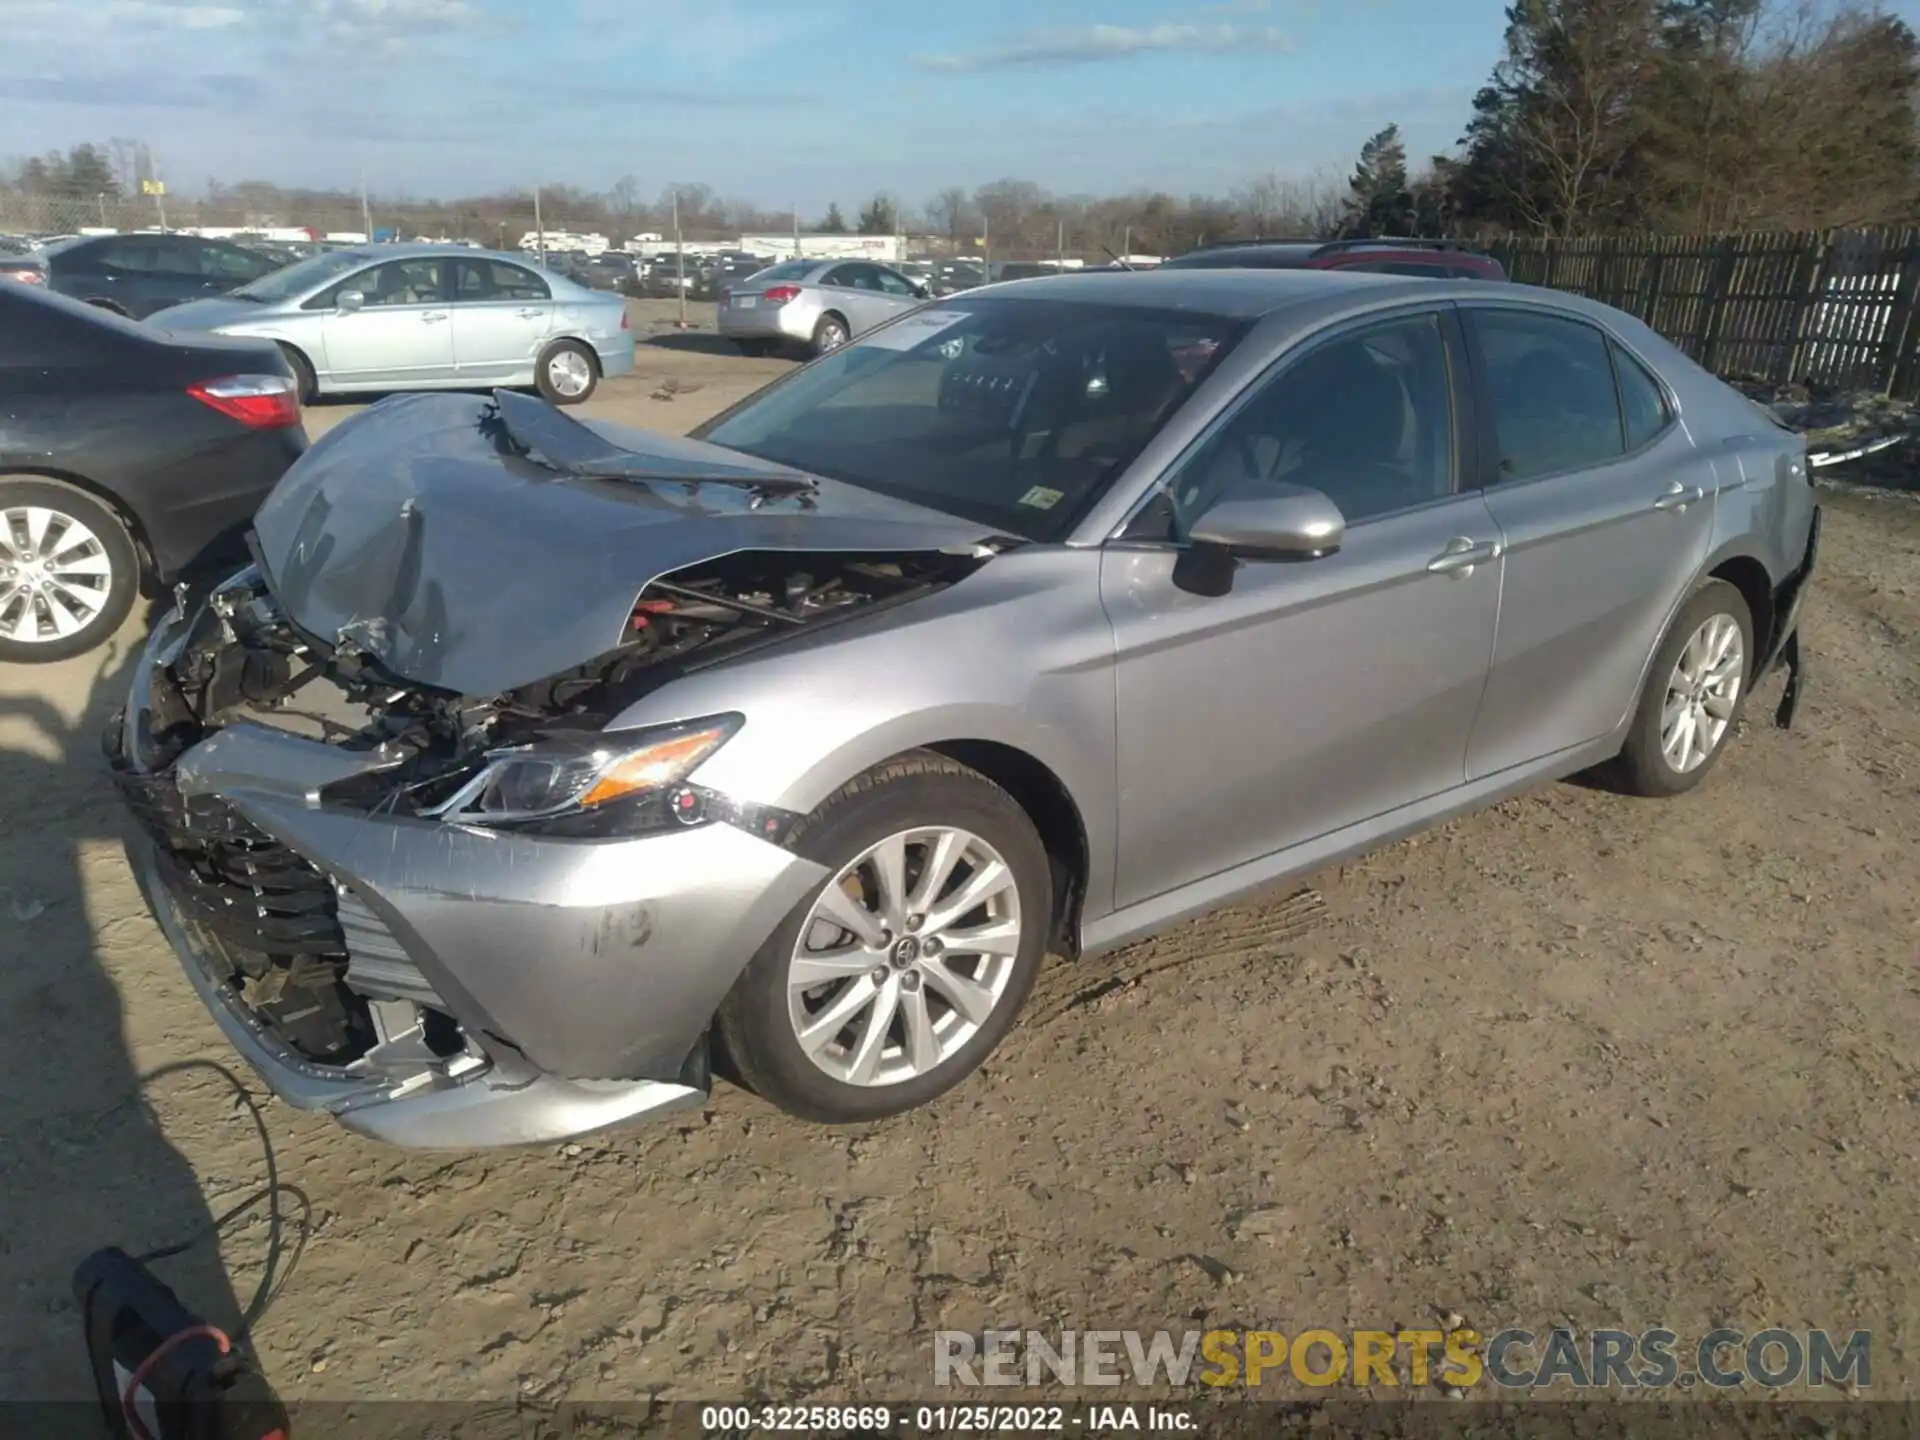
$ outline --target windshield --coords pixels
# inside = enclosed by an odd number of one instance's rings
[[[1244,333],[1245,325],[1225,317],[1046,300],[977,297],[918,311],[802,369],[694,432],[697,438],[975,520],[1030,540],[1056,540],[1066,533]]]
[[[273,272],[230,293],[234,297],[266,303],[273,303],[291,299],[318,288],[366,263],[370,257],[358,251],[336,251],[322,254]]]

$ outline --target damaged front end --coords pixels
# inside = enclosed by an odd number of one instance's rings
[[[397,1143],[443,1147],[539,1141],[701,1102],[708,1088],[704,1031],[734,974],[819,873],[783,846],[797,816],[700,786],[692,772],[744,722],[732,714],[642,730],[607,730],[626,707],[676,678],[932,593],[971,573],[990,551],[890,554],[740,551],[655,576],[633,600],[624,634],[610,650],[542,680],[479,696],[403,678],[367,645],[364,625],[319,637],[290,618],[260,563],[180,606],[155,632],[107,744],[117,780],[145,835],[136,866],[156,915],[227,1034],[285,1098]]]

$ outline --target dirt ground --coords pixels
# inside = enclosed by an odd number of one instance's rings
[[[724,1087],[704,1114],[554,1149],[464,1156],[402,1154],[274,1104],[236,1062],[144,912],[120,853],[121,820],[94,739],[122,684],[135,626],[103,656],[0,675],[0,1399],[86,1393],[69,1273],[82,1254],[105,1243],[142,1251],[183,1240],[278,1175],[280,1224],[259,1204],[210,1245],[158,1266],[191,1303],[221,1318],[252,1297],[270,1260],[274,1299],[255,1332],[270,1377],[286,1398],[895,1398],[929,1394],[935,1328],[1400,1328],[1455,1312],[1484,1333],[1506,1326],[1871,1329],[1873,1395],[1911,1397],[1920,1381],[1920,1242],[1913,1198],[1920,1179],[1920,865],[1920,507],[1906,499],[1829,496],[1824,567],[1805,616],[1812,686],[1794,732],[1772,729],[1762,705],[1710,783],[1679,802],[1634,801],[1563,783],[1311,879],[1318,897],[1222,913],[1115,956],[1050,969],[1023,1023],[983,1073],[928,1111],[851,1131],[809,1128]],[[638,375],[606,385],[589,413],[681,430],[784,368],[727,355],[711,336],[648,330]],[[352,411],[333,404],[310,412],[316,432]]]

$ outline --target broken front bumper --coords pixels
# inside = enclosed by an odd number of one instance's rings
[[[147,679],[170,645],[164,622],[137,666],[127,712],[108,737],[118,779],[144,832],[130,852],[144,894],[195,988],[234,1046],[281,1098],[298,1107],[329,1112],[352,1130],[407,1147],[462,1148],[550,1141],[701,1103],[707,1092],[704,1037],[714,1011],[754,951],[825,872],[819,866],[723,822],[629,841],[543,840],[320,804],[319,790],[366,767],[369,756],[258,726],[238,724],[198,742],[161,775],[140,768]],[[346,1064],[316,1064],[233,979],[232,946],[260,954],[345,953],[345,987],[366,1002],[378,1043]],[[177,854],[199,826],[218,841],[237,834],[246,894],[206,882]]]

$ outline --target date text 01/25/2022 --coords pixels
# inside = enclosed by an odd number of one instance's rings
[[[1160,1405],[1113,1403],[1072,1406],[1049,1404],[1025,1405],[951,1404],[898,1407],[871,1405],[719,1405],[702,1407],[701,1428],[704,1434],[742,1436],[758,1433],[811,1433],[824,1432],[932,1434],[1073,1432],[1103,1434],[1131,1431],[1186,1432],[1197,1429],[1195,1418],[1183,1407]]]

